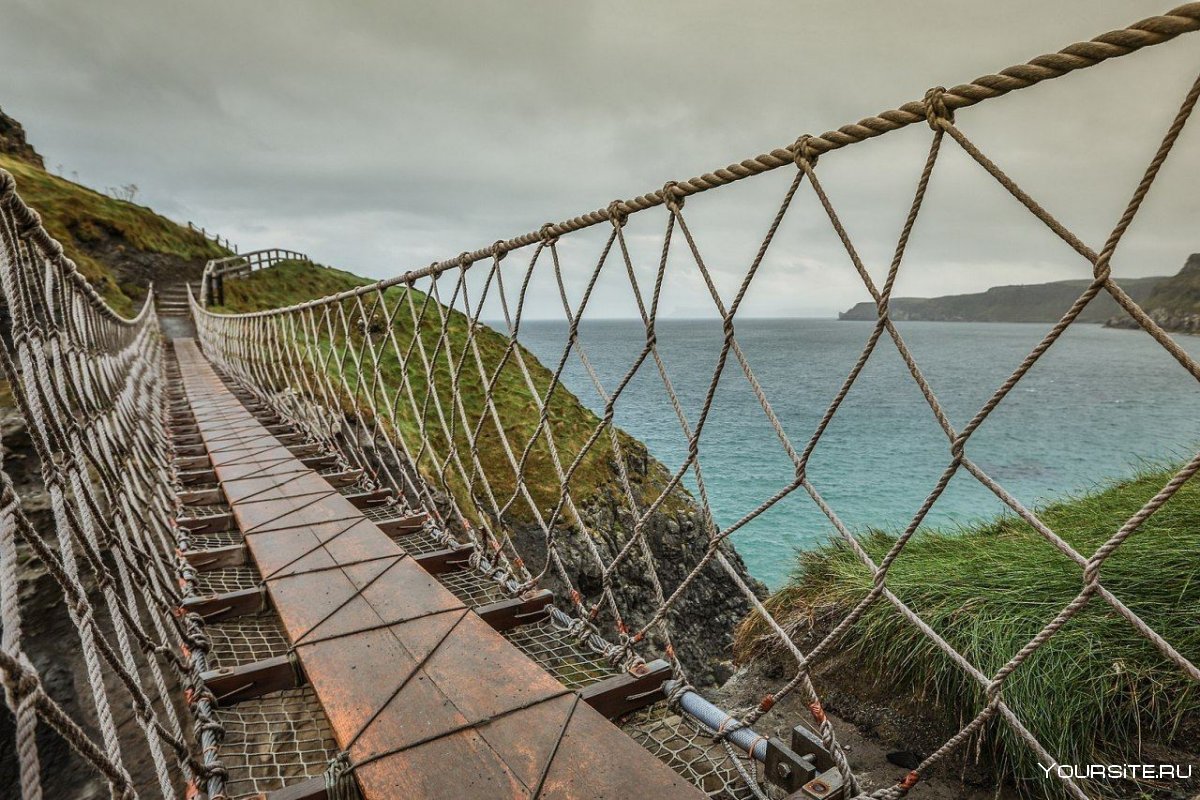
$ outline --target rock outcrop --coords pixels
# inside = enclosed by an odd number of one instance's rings
[[[1161,279],[1147,298],[1142,302],[1142,306],[1153,320],[1167,331],[1190,334],[1200,334],[1200,252],[1189,256],[1180,272],[1172,277]],[[1107,327],[1122,328],[1137,328],[1137,323],[1125,314],[1106,321]]]
[[[0,108],[0,153],[10,155],[28,162],[44,170],[44,162],[42,157],[27,140],[25,130],[19,122],[7,115]]]

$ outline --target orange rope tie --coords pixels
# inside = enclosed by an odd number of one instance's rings
[[[813,717],[818,724],[823,724],[827,718],[820,701],[815,701],[810,703],[808,707]]]
[[[905,791],[911,790],[920,780],[920,776],[917,771],[913,770],[908,773],[898,786]]]
[[[769,741],[769,737],[765,735],[759,734],[750,744],[745,755],[745,759],[749,761],[754,758],[754,751],[757,745],[760,741],[764,742]]]
[[[759,706],[759,710],[764,713],[769,712],[773,707],[776,701],[776,699],[773,694],[767,694],[761,699]]]

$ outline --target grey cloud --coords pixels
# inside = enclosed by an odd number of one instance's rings
[[[1164,10],[1157,2],[870,2],[447,3],[217,2],[193,4],[124,0],[105,3],[10,0],[0,21],[0,72],[8,78],[0,105],[23,122],[48,160],[96,187],[135,181],[152,207],[223,232],[247,247],[282,245],[307,249],[315,258],[369,275],[386,276],[688,177],[919,97],[931,84],[955,84]],[[981,147],[1091,244],[1103,242],[1194,75],[1194,47],[1182,40],[964,111],[959,122]],[[990,285],[1086,275],[1086,266],[951,144],[947,146],[896,291],[912,295],[977,290]],[[918,126],[823,158],[821,175],[874,275],[885,269],[928,143],[929,130]],[[752,314],[828,315],[868,296],[807,188],[803,189],[745,305]],[[1198,133],[1185,134],[1116,262],[1118,276],[1174,272],[1196,248]],[[723,293],[733,292],[791,176],[783,170],[689,200],[688,213]],[[712,306],[684,258],[672,261],[672,314],[700,313]],[[610,316],[632,315],[627,289],[616,272],[602,281],[597,307]],[[639,267],[653,268],[662,216],[637,221]],[[600,239],[582,237],[568,249],[568,269],[582,276],[594,261]],[[557,313],[552,286],[534,292],[535,312]]]

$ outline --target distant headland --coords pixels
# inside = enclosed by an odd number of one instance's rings
[[[998,286],[979,293],[952,295],[929,298],[903,297],[892,298],[889,305],[892,319],[901,321],[988,322],[1054,322],[1060,319],[1090,282],[1086,278],[1035,284]],[[1200,253],[1190,255],[1181,271],[1177,275],[1119,279],[1119,283],[1126,293],[1167,330],[1191,333],[1200,333]],[[1125,328],[1137,325],[1107,293],[1100,293],[1080,315],[1078,322]],[[876,308],[873,302],[862,302],[839,314],[839,320],[872,321],[876,319]]]

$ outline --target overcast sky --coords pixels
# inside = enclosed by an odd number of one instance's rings
[[[930,85],[953,85],[1165,10],[1167,0],[1030,0],[735,2],[234,2],[4,0],[0,21],[0,107],[23,123],[49,167],[97,188],[136,182],[140,201],[177,220],[193,220],[250,248],[280,246],[303,250],[319,261],[377,277],[392,275],[701,173],[920,97]],[[1006,170],[1090,244],[1101,245],[1200,66],[1200,34],[959,112],[959,125]],[[972,291],[995,285],[1088,276],[1089,268],[949,143],[897,288],[900,296]],[[930,137],[921,125],[825,156],[819,171],[871,269],[884,270]],[[830,315],[868,297],[810,193],[803,190],[746,302],[746,313],[769,316]],[[1199,245],[1200,119],[1186,132],[1115,263],[1116,275],[1173,274]],[[732,293],[793,173],[787,168],[688,200],[687,213],[723,293]],[[713,313],[693,265],[674,259],[663,313],[681,317]],[[642,274],[652,269],[665,218],[659,208],[631,221],[629,231]],[[573,280],[589,271],[601,240],[590,234],[563,241],[563,258]],[[633,315],[616,270],[602,282],[595,315]],[[535,316],[555,310],[548,283],[534,293]]]

